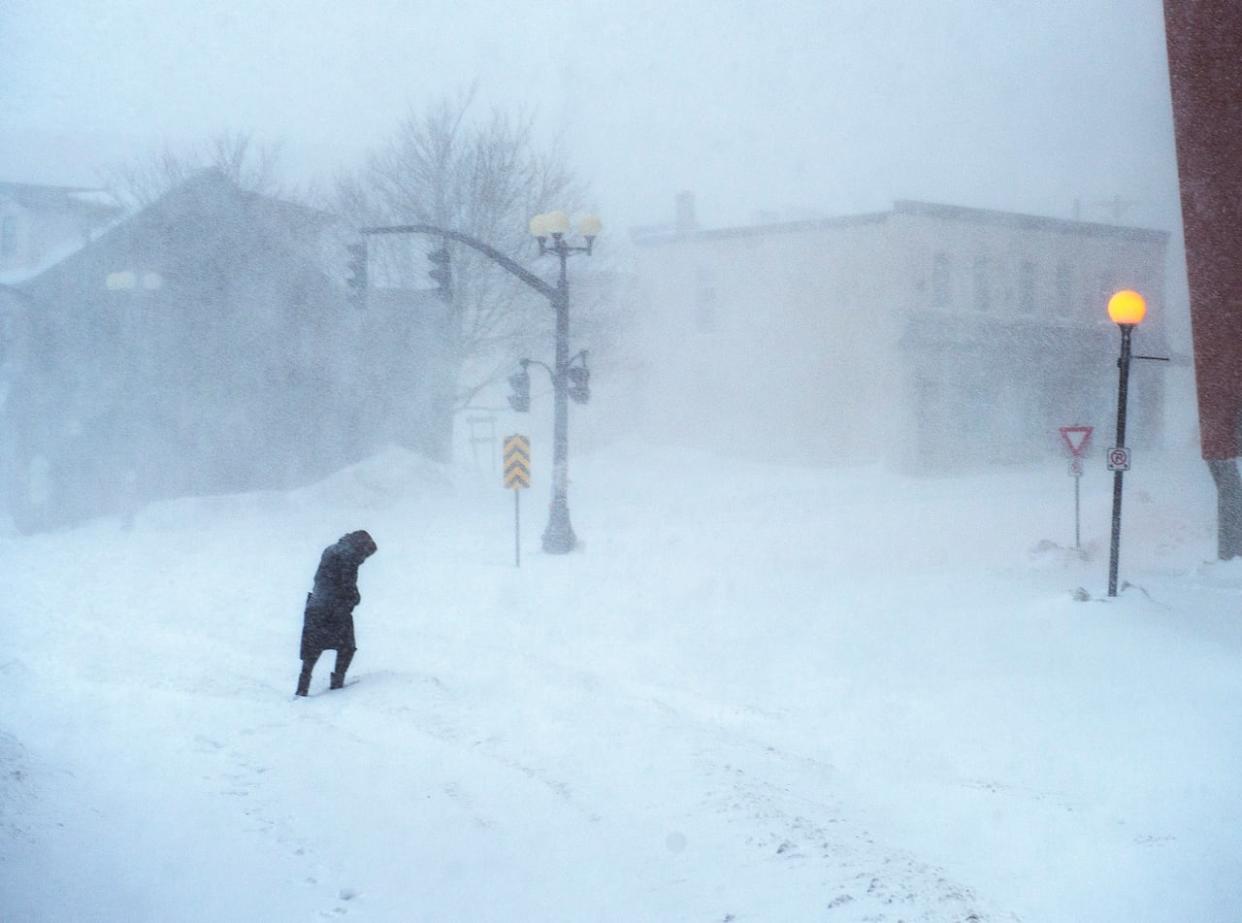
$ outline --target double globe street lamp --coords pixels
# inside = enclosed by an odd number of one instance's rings
[[[586,365],[586,350],[569,356],[569,295],[567,263],[572,254],[592,255],[594,241],[602,229],[602,222],[594,215],[583,216],[578,223],[578,233],[584,242],[580,245],[569,243],[570,219],[563,211],[554,211],[534,216],[529,223],[530,233],[538,240],[540,256],[552,253],[559,261],[558,281],[550,300],[556,312],[555,360],[552,366],[529,359],[521,360],[522,370],[510,379],[515,391],[509,401],[516,411],[529,410],[529,364],[539,364],[548,371],[553,385],[554,401],[553,464],[552,495],[548,523],[542,537],[542,545],[545,552],[557,554],[570,552],[576,546],[576,537],[571,524],[568,506],[568,402],[571,397],[580,404],[589,400],[589,371]]]
[[[553,286],[486,242],[460,232],[434,225],[416,224],[360,228],[364,242],[371,236],[401,234],[427,235],[462,244],[482,254],[549,300],[556,313],[556,346],[554,366],[529,359],[521,359],[522,371],[509,378],[515,392],[509,399],[515,410],[529,410],[529,364],[544,366],[550,374],[554,390],[554,450],[553,491],[548,524],[542,538],[544,551],[551,553],[567,553],[575,548],[576,538],[570,522],[567,498],[568,468],[568,398],[584,404],[589,397],[589,372],[586,366],[586,350],[569,357],[569,295],[566,260],[573,254],[591,254],[602,225],[597,216],[589,215],[579,220],[578,231],[585,244],[579,245],[569,243],[570,221],[565,212],[556,211],[531,218],[530,230],[539,242],[540,256],[551,252],[559,258],[559,274],[557,285]],[[451,298],[448,251],[442,247],[429,256],[435,266],[431,274],[447,298]],[[360,291],[365,300],[367,251],[365,244],[351,248],[353,277],[350,284]]]

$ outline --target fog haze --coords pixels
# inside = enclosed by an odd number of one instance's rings
[[[1124,222],[1173,230],[1178,213],[1160,2],[1156,0],[871,2],[514,4],[497,2],[204,3],[131,0],[46,4],[16,0],[0,11],[0,87],[9,143],[0,153],[0,174],[30,182],[90,184],[100,167],[165,144],[176,146],[224,129],[247,129],[284,146],[285,162],[304,181],[353,165],[411,106],[477,80],[488,104],[534,106],[543,131],[562,138],[573,163],[591,181],[599,209],[613,229],[665,219],[678,189],[696,190],[704,225],[747,223],[756,213],[842,213],[877,208],[904,197],[1070,217],[1077,197],[1085,217],[1111,220],[1104,199],[1128,198]]]
[[[1242,496],[1233,461],[1202,463],[1162,0],[550,0],[0,0],[0,638],[0,918],[7,920],[709,920],[1240,921],[1242,559],[1225,560],[1221,511]],[[1224,358],[1220,431],[1232,433],[1239,362]]]

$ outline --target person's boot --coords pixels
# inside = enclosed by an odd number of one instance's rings
[[[343,687],[346,673],[353,658],[354,653],[354,649],[348,648],[343,649],[338,649],[335,662],[335,668],[331,675],[330,685],[330,689],[339,689]]]

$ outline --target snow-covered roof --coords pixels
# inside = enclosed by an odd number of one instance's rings
[[[1170,235],[1165,231],[995,210],[908,200],[897,200],[890,211],[834,217],[785,221],[712,229],[679,229],[672,225],[661,225],[635,228],[630,231],[634,243],[647,246],[686,240],[708,240],[742,237],[757,237],[783,233],[811,231],[884,221],[894,215],[915,215],[936,218],[940,220],[1048,231],[1095,237],[1108,237],[1164,243]]]
[[[118,213],[122,210],[113,197],[105,190],[97,188],[57,186],[0,181],[0,198],[8,199],[25,208],[42,211],[57,210],[80,210],[107,213]]]
[[[240,189],[219,170],[210,168],[199,172],[169,190],[162,196],[138,211],[126,212],[116,208],[116,215],[89,231],[48,250],[37,264],[0,272],[0,284],[17,285],[31,281],[63,263],[115,232],[146,225],[167,208],[185,208],[185,203],[219,195],[233,196],[236,202],[244,203],[253,218],[263,217],[278,226],[294,232],[306,231],[316,233],[336,219],[329,213],[303,205]],[[98,192],[84,189],[71,191],[83,194]],[[1,194],[6,184],[0,184]],[[60,187],[38,187],[51,189]]]
[[[58,245],[48,249],[37,263],[0,272],[0,285],[18,285],[34,278],[78,252],[124,221],[126,216],[119,213],[115,218],[99,225],[83,234],[67,239]]]

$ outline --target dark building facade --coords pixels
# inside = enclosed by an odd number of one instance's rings
[[[21,529],[47,528],[102,514],[126,514],[150,499],[297,486],[362,458],[383,445],[396,444],[434,456],[442,454],[444,365],[440,360],[444,306],[434,295],[419,293],[369,306],[352,299],[340,276],[346,257],[331,215],[241,190],[216,171],[198,175],[22,286],[8,316],[14,347],[4,366],[3,443],[6,509]]]
[[[1242,221],[1242,6],[1234,0],[1165,0],[1166,31],[1189,283],[1202,453],[1217,484],[1219,503],[1219,557],[1242,556],[1242,485],[1235,460],[1242,451],[1242,245],[1239,238]]]

